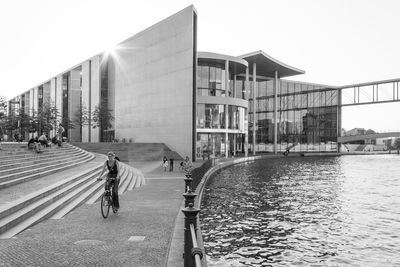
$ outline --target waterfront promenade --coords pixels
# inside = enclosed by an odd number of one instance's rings
[[[146,180],[146,184],[131,191],[126,192],[120,196],[121,207],[117,215],[112,214],[105,220],[101,216],[99,203],[82,205],[61,219],[49,219],[33,226],[10,239],[0,239],[0,266],[138,266],[142,267],[151,266],[166,266],[176,218],[180,210],[183,199],[184,175],[175,168],[174,172],[163,172],[159,162],[130,162],[129,164],[142,171]],[[46,177],[23,184],[0,190],[0,205],[38,189],[56,178],[52,177]],[[58,174],[67,177],[85,166],[84,165]],[[183,243],[172,242],[175,250],[183,252]],[[177,261],[172,261],[173,266],[183,266],[183,260],[176,256]]]
[[[179,234],[183,234],[183,220],[176,219],[181,213],[183,198],[184,180],[184,174],[175,168],[174,172],[164,172],[161,166],[161,162],[129,162],[130,165],[141,170],[145,176],[146,184],[131,191],[126,192],[120,196],[121,208],[117,215],[112,214],[107,220],[101,217],[99,203],[82,205],[61,219],[49,219],[33,226],[10,239],[0,239],[0,266],[169,266],[183,266],[183,240],[179,238]],[[61,179],[65,178],[83,170],[91,164],[104,160],[96,157],[92,162],[52,175],[4,189],[0,190],[0,206],[8,201],[12,201]],[[237,163],[246,159],[238,158],[221,160],[217,167]],[[284,157],[280,154],[275,155],[262,155],[262,158]],[[291,152],[290,157],[300,155]],[[203,162],[196,162],[197,167]]]

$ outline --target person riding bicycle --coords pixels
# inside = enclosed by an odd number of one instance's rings
[[[96,180],[102,180],[102,176],[107,167],[108,168],[108,172],[105,184],[105,191],[109,191],[112,182],[114,184],[113,189],[113,200],[114,208],[118,211],[119,207],[118,186],[121,178],[118,175],[120,167],[119,164],[118,160],[115,159],[115,153],[111,151],[107,153],[108,158],[109,159],[104,162],[103,168],[98,179]]]

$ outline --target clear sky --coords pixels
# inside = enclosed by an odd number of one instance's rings
[[[261,50],[282,62],[306,71],[304,75],[295,76],[289,79],[332,85],[342,85],[389,79],[400,78],[400,0],[248,0],[244,1],[232,0],[145,0],[67,0],[13,0],[0,2],[0,74],[1,80],[0,95],[9,99],[39,84],[94,55],[116,44],[190,5],[194,5],[198,13],[198,50],[227,54],[235,56]],[[385,109],[378,105],[345,109],[343,113],[343,126],[347,129],[358,127],[371,128],[379,130],[400,129],[400,119],[396,119],[395,113],[399,113],[399,105],[387,105]]]

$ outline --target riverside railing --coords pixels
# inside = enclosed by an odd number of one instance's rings
[[[213,161],[209,160],[200,167],[189,171],[185,173],[186,178],[184,179],[185,183],[185,192],[183,195],[185,199],[185,208],[181,210],[184,214],[184,255],[183,253],[185,267],[199,267],[206,266],[206,262],[203,258],[204,247],[199,243],[201,232],[198,228],[198,214],[200,211],[200,209],[194,207],[195,198],[198,194],[193,193],[200,182],[205,173],[212,167],[212,162]]]

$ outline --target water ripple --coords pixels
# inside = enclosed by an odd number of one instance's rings
[[[347,156],[332,158],[291,158],[267,160],[241,164],[219,171],[208,182],[200,216],[207,257],[208,266],[371,266],[400,266],[400,181],[400,157],[396,155],[386,156]]]

